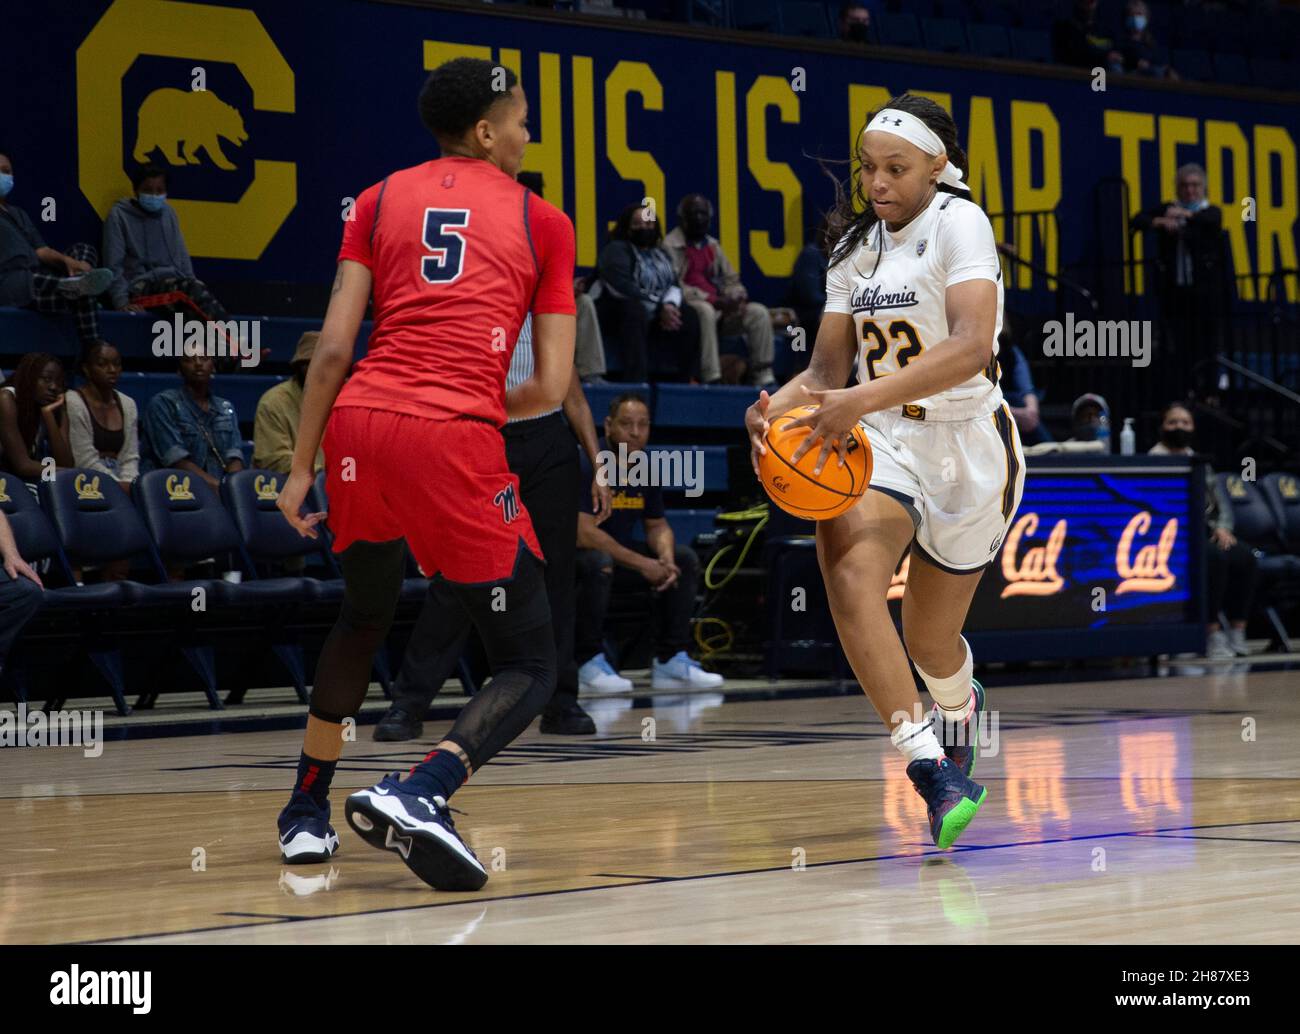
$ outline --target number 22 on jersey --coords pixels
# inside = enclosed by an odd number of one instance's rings
[[[886,358],[892,346],[894,352],[894,368],[900,370],[923,351],[923,346],[913,325],[908,320],[896,319],[888,323],[885,329],[873,320],[863,320],[861,331],[861,345],[863,349],[863,361],[870,381],[892,372],[888,369],[877,371],[876,364]]]

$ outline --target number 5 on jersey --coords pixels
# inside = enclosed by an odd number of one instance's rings
[[[907,320],[897,319],[888,324],[888,336],[874,320],[863,320],[861,336],[863,347],[869,349],[862,355],[870,381],[891,371],[877,371],[875,364],[885,358],[892,343],[895,350],[894,361],[895,369],[901,370],[912,359],[921,353],[923,346],[914,327]]]
[[[470,210],[460,209],[430,209],[425,210],[423,233],[423,244],[432,254],[421,259],[421,274],[428,283],[447,283],[455,280],[461,275],[464,260],[465,238],[458,231],[468,227]]]

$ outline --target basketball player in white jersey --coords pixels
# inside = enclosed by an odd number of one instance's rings
[[[1003,287],[992,227],[962,181],[964,160],[952,118],[933,101],[904,93],[872,116],[858,140],[857,208],[843,198],[838,209],[838,242],[830,257],[825,308],[809,368],[770,397],[764,392],[746,415],[756,470],[769,420],[800,404],[817,404],[818,411],[795,422],[814,431],[793,455],[795,463],[811,448],[819,449],[817,471],[827,462],[843,462],[847,431],[860,423],[873,451],[870,488],[849,512],[817,524],[817,552],[838,634],[853,670],[907,762],[907,774],[927,804],[932,836],[939,848],[948,849],[977,813],[987,791],[971,779],[978,746],[977,718],[984,706],[984,690],[973,678],[972,652],[960,632],[984,568],[994,559],[1021,498],[1025,468],[1017,431],[997,384],[997,340],[1002,321]],[[885,597],[892,577],[909,545],[913,554],[902,604],[903,643],[894,632]],[[925,716],[908,663],[909,655],[936,706]],[[846,388],[855,359],[858,383]]]

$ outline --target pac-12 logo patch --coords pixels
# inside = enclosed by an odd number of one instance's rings
[[[519,506],[516,491],[514,485],[508,485],[496,494],[493,499],[494,504],[500,507],[502,511],[503,521],[508,524],[519,516]]]

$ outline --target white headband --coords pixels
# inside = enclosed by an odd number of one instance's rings
[[[938,136],[923,121],[909,113],[898,109],[886,108],[880,110],[863,132],[880,131],[902,137],[930,156],[947,155],[946,148]],[[938,182],[966,191],[971,189],[962,180],[962,172],[950,159],[939,175]]]

